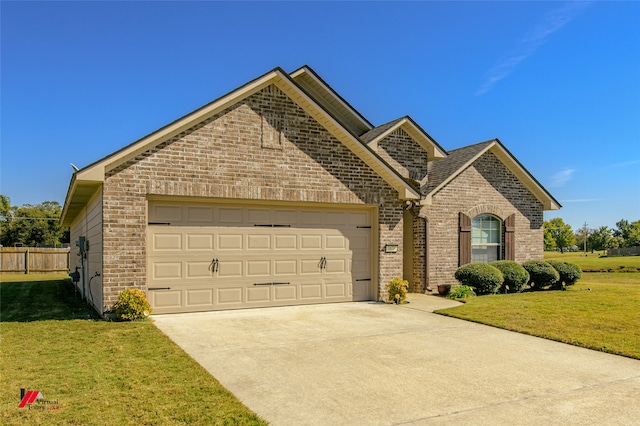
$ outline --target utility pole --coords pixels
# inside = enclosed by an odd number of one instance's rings
[[[583,226],[584,247],[585,258],[587,255],[587,242],[588,232],[587,223],[585,222]]]

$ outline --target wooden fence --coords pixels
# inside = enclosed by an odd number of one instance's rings
[[[635,246],[635,247],[608,249],[607,250],[607,256],[640,256],[640,246]]]
[[[68,273],[70,266],[70,248],[37,248],[19,247],[15,248],[9,247],[2,247],[0,250],[0,273],[22,273],[26,274],[33,273]]]

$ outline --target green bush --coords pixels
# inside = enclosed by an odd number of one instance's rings
[[[582,271],[578,265],[571,263],[562,261],[554,260],[548,260],[547,262],[558,272],[559,276],[559,280],[554,286],[554,288],[559,289],[564,289],[564,286],[568,286],[573,285],[582,277]]]
[[[456,285],[451,287],[450,291],[446,297],[450,299],[459,299],[469,297],[475,297],[476,295],[472,287],[465,285]]]
[[[387,285],[389,296],[389,301],[398,303],[402,302],[406,300],[406,296],[408,289],[408,281],[404,280],[400,278],[393,278]]]
[[[144,292],[136,288],[127,288],[118,295],[118,302],[113,306],[116,314],[116,318],[121,321],[125,321],[144,320],[151,314],[151,309]]]
[[[542,290],[544,287],[553,286],[557,283],[560,277],[557,271],[546,261],[525,261],[522,265],[529,274],[530,278],[528,283],[533,290]]]
[[[504,280],[502,272],[497,268],[486,263],[472,263],[461,266],[455,273],[455,277],[461,284],[473,287],[476,293],[480,295],[485,294],[494,294],[500,287]]]
[[[502,273],[504,277],[504,281],[499,291],[504,292],[515,293],[523,291],[528,282],[530,277],[528,272],[523,266],[512,260],[500,260],[489,263],[493,266],[499,269]]]

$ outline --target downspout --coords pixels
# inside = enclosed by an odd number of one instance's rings
[[[429,268],[430,260],[428,244],[429,240],[429,219],[425,214],[421,213],[416,213],[414,209],[416,206],[416,202],[410,201],[405,207],[410,213],[414,217],[422,219],[424,223],[424,241],[425,245],[424,247],[425,253],[424,266],[425,286],[426,284],[425,290],[431,292],[429,274]]]

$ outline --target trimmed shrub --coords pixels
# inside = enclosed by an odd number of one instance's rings
[[[475,297],[476,295],[472,287],[465,285],[456,285],[451,287],[450,292],[445,296],[449,299],[458,299],[470,297]]]
[[[486,263],[472,263],[461,266],[455,273],[455,277],[461,284],[473,287],[476,293],[480,295],[485,294],[494,294],[500,287],[504,280],[502,272],[497,268]]]
[[[522,292],[527,284],[530,277],[528,272],[523,266],[512,260],[501,260],[492,262],[489,264],[499,269],[502,273],[504,277],[504,281],[499,291],[513,293]]]
[[[560,277],[557,271],[546,261],[525,261],[522,265],[527,272],[529,273],[530,277],[528,284],[535,290],[541,290],[545,287],[556,285]]]
[[[582,271],[578,265],[571,263],[562,261],[554,260],[548,260],[547,262],[557,271],[559,275],[559,279],[553,288],[560,289],[564,289],[564,286],[568,286],[573,285],[582,277]]]
[[[404,280],[400,278],[393,278],[387,285],[389,296],[389,301],[399,303],[405,301],[408,288],[408,281]]]
[[[127,288],[118,295],[118,301],[114,306],[116,317],[119,321],[127,321],[144,320],[150,315],[151,309],[144,292],[136,288]]]

